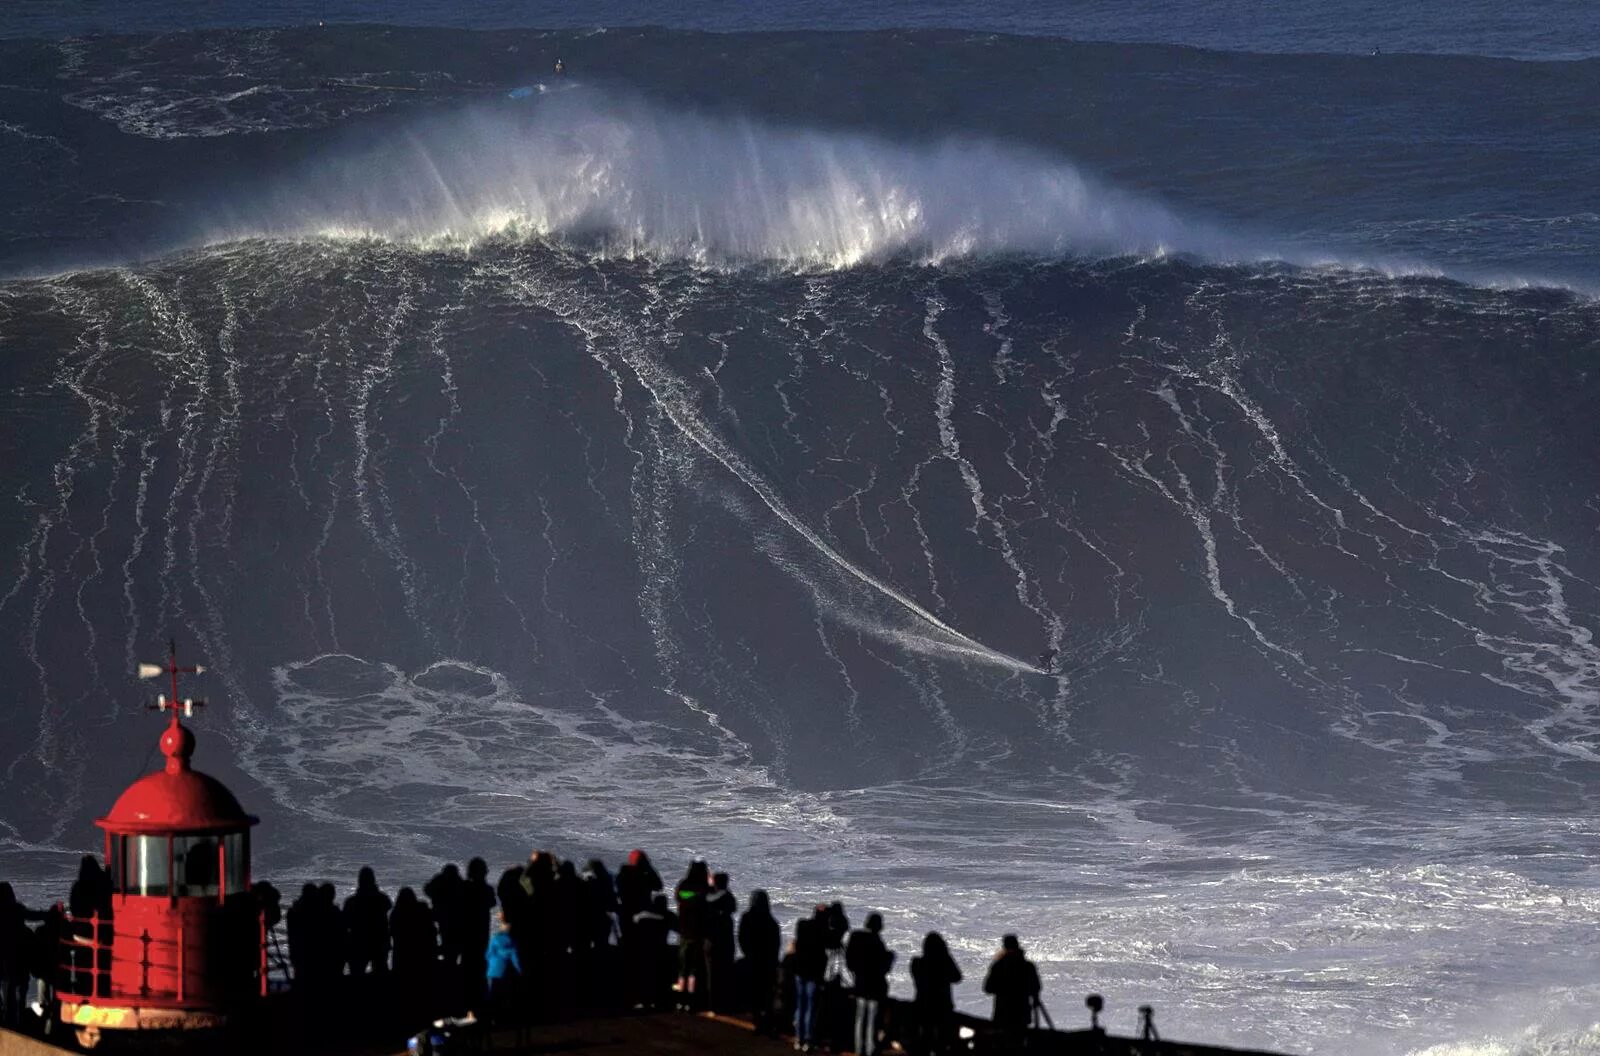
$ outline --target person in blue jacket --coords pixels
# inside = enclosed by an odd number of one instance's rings
[[[490,935],[485,957],[491,1019],[498,1024],[511,1020],[523,971],[519,955],[508,926],[503,908],[497,915],[497,926]]]

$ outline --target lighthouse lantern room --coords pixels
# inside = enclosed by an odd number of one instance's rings
[[[109,910],[87,920],[74,918],[61,1006],[61,1019],[77,1027],[81,1041],[94,1042],[101,1029],[183,1029],[221,1026],[243,1004],[265,992],[264,919],[251,891],[250,830],[257,822],[221,782],[190,767],[196,737],[181,721],[205,702],[177,699],[177,675],[204,669],[178,666],[174,645],[166,665],[139,665],[141,677],[171,676],[172,698],[160,697],[153,709],[171,715],[158,744],[166,760],[162,769],[136,780],[96,824],[105,831],[105,858],[110,884]]]

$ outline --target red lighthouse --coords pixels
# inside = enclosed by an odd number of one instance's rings
[[[171,675],[173,699],[158,698],[157,709],[172,714],[159,742],[165,767],[134,782],[96,824],[105,831],[105,859],[111,887],[110,914],[88,921],[74,920],[74,945],[69,954],[70,985],[62,990],[61,1019],[79,1028],[80,1040],[93,1044],[102,1029],[188,1029],[220,1026],[265,989],[263,919],[250,890],[250,830],[257,822],[220,781],[190,768],[196,738],[180,720],[203,702],[177,700],[177,675],[203,669],[177,665],[175,645],[165,666],[141,665],[140,676]]]

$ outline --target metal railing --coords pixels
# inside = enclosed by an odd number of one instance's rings
[[[113,998],[182,1003],[189,999],[189,959],[191,954],[187,929],[180,917],[172,934],[155,936],[146,928],[137,933],[117,930],[115,915],[92,914],[86,917],[67,916],[63,927],[56,990],[62,997]],[[263,912],[259,911],[252,959],[257,993],[265,997],[269,983],[269,945],[272,938]],[[129,966],[136,966],[137,986],[117,985],[117,981],[130,978]],[[164,976],[171,979],[174,985],[161,987],[153,984]],[[138,951],[136,958],[125,953],[130,947]]]

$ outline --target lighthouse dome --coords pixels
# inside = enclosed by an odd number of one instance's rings
[[[235,796],[218,780],[202,773],[187,769],[178,773],[158,772],[147,775],[132,784],[117,800],[109,813],[95,823],[108,831],[131,834],[171,833],[175,834],[232,831],[255,824],[258,819],[245,813]]]
[[[190,768],[189,759],[194,749],[194,736],[175,717],[161,737],[160,746],[167,759],[165,768],[138,779],[123,792],[107,815],[95,823],[110,832],[130,834],[193,834],[235,831],[255,824],[259,819],[244,812],[237,799],[219,780]]]

